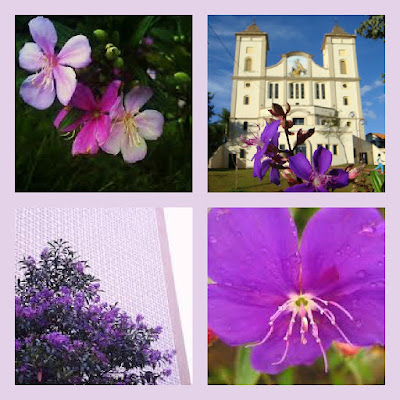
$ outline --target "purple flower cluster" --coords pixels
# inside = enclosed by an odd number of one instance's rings
[[[77,133],[72,148],[73,155],[98,153],[100,148],[107,153],[115,155],[121,152],[125,162],[134,163],[143,159],[147,153],[146,140],[155,140],[162,134],[164,119],[160,112],[153,110],[138,111],[152,97],[153,91],[148,87],[135,86],[124,98],[119,92],[123,82],[113,79],[99,97],[95,97],[91,88],[77,81],[75,69],[84,69],[92,62],[91,49],[88,38],[82,35],[75,36],[68,40],[58,54],[54,53],[58,38],[54,24],[48,19],[40,16],[29,21],[29,29],[34,42],[26,43],[19,52],[19,61],[20,67],[34,74],[27,77],[20,89],[20,95],[26,103],[39,110],[47,109],[53,104],[56,96],[64,107],[54,121],[55,126],[65,133],[72,133],[72,138]],[[72,112],[77,112],[80,116],[64,126]],[[149,38],[145,38],[145,43],[149,45]]]
[[[17,279],[15,302],[16,330],[15,346],[16,356],[16,384],[155,384],[169,375],[175,352],[155,350],[152,345],[158,340],[163,327],[150,328],[144,321],[144,317],[140,314],[133,319],[118,307],[101,301],[99,293],[100,286],[95,277],[85,272],[88,264],[77,259],[73,251],[62,241],[50,242],[50,247],[43,251],[38,263],[30,256],[21,261],[21,266],[24,276]]]
[[[209,214],[208,274],[213,283],[208,286],[208,325],[222,341],[231,346],[245,345],[252,348],[251,362],[254,369],[274,375],[293,365],[312,365],[321,355],[328,371],[327,351],[333,340],[358,346],[385,345],[385,225],[380,211],[373,209],[320,209],[309,221],[302,235],[300,249],[298,245],[297,231],[288,209],[239,209],[213,209]]]

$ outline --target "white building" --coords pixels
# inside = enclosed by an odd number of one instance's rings
[[[228,141],[218,149],[209,161],[209,168],[232,168],[236,161],[240,169],[253,167],[252,158],[255,152],[254,146],[245,148],[240,141],[240,135],[250,136],[264,128],[267,120],[272,117],[269,110],[274,102],[284,106],[287,101],[291,107],[289,118],[296,124],[290,131],[297,132],[301,127],[305,132],[310,128],[315,128],[315,134],[295,150],[303,152],[310,161],[313,153],[320,144],[330,150],[333,155],[332,165],[341,165],[355,162],[358,156],[368,163],[373,164],[371,144],[365,141],[365,137],[360,90],[360,79],[358,73],[356,49],[356,36],[346,32],[336,24],[330,33],[325,34],[322,43],[323,66],[316,64],[313,60],[313,55],[298,51],[282,54],[281,59],[276,65],[268,66],[267,58],[269,47],[268,33],[261,32],[254,22],[245,31],[236,33],[236,45],[232,84],[230,131]],[[281,149],[288,149],[286,135],[282,132],[279,143]],[[290,139],[292,148],[296,140],[295,134]]]

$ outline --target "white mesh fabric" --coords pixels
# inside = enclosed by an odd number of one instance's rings
[[[163,331],[155,346],[161,350],[176,349],[170,317],[164,272],[160,248],[160,242],[155,209],[149,208],[25,208],[16,210],[16,241],[15,252],[16,262],[29,255],[37,259],[48,241],[60,239],[68,241],[74,251],[91,266],[91,273],[101,280],[101,298],[110,303],[118,302],[120,308],[124,310],[130,315],[143,314],[149,326],[162,325]],[[164,384],[180,384],[178,367],[176,359],[171,367],[172,374]]]

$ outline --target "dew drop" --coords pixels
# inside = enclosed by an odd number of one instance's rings
[[[214,236],[210,236],[209,240],[210,242],[210,243],[214,244],[218,241],[217,240]]]
[[[357,271],[357,277],[361,279],[365,278],[367,274],[365,270],[361,269],[362,270]]]
[[[379,261],[378,264],[379,267],[383,267],[383,265],[384,265],[382,261]]]
[[[362,324],[360,320],[357,320],[355,323],[356,327],[359,328],[363,325]]]
[[[371,289],[372,288],[376,288],[377,287],[377,283],[373,282],[371,283],[370,284]]]

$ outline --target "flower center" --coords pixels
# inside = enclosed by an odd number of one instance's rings
[[[36,73],[34,79],[33,77],[32,83],[36,86],[40,88],[46,88],[51,86],[51,89],[54,89],[54,81],[52,72],[54,67],[57,66],[58,62],[55,56],[43,56],[44,65],[40,71]]]
[[[130,146],[139,147],[141,144],[141,140],[142,140],[138,132],[138,129],[136,124],[135,123],[134,115],[127,113],[126,112],[123,118],[123,121],[125,129],[125,132],[128,136],[128,138]]]
[[[266,335],[261,341],[247,345],[246,347],[252,347],[260,345],[266,342],[273,333],[275,321],[283,315],[287,314],[291,315],[287,329],[283,339],[286,343],[284,352],[280,360],[271,365],[278,365],[284,362],[288,353],[290,341],[296,321],[299,320],[300,324],[300,340],[303,345],[307,344],[306,334],[311,326],[311,335],[320,348],[324,361],[326,373],[328,370],[328,363],[325,351],[322,345],[318,327],[315,321],[313,312],[325,317],[329,323],[333,325],[342,337],[348,344],[353,345],[338,325],[337,325],[335,316],[329,306],[336,308],[346,315],[350,320],[354,320],[351,314],[337,302],[325,300],[310,294],[295,294],[290,296],[286,302],[279,306],[277,310],[269,319],[269,329]]]
[[[331,176],[325,175],[321,175],[316,172],[312,174],[311,179],[311,183],[316,187],[322,186],[326,187],[328,183],[331,179]]]

